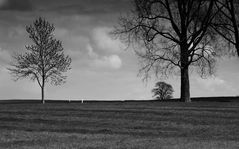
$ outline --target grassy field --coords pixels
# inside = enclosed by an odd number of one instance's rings
[[[4,102],[0,104],[0,148],[19,149],[43,149],[47,148],[52,149],[161,149],[233,149],[239,148],[239,102],[194,102],[190,104],[173,102],[102,102],[74,103],[47,103],[43,105],[36,103],[6,103]]]

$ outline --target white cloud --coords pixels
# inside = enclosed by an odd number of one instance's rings
[[[112,55],[108,56],[104,56],[100,58],[94,59],[93,64],[94,66],[99,67],[104,67],[108,68],[119,69],[121,67],[122,63],[122,61],[118,55]]]
[[[121,67],[122,63],[122,62],[119,56],[117,55],[112,55],[108,57],[108,59],[112,68],[119,69]]]
[[[220,96],[232,96],[237,95],[238,91],[238,90],[237,86],[232,83],[233,82],[229,80],[228,75],[222,75],[220,74],[216,76],[209,77],[206,79],[204,79],[200,77],[196,74],[195,73],[191,73],[190,80],[190,95],[193,97],[201,97]],[[178,77],[168,78],[167,82],[173,86],[175,92],[174,93],[174,97],[180,97],[180,87],[181,89],[180,77]],[[238,84],[238,79],[235,78],[233,79],[235,83],[237,82]]]
[[[0,48],[0,66],[3,67],[8,64],[9,64],[11,60],[11,56],[8,51]]]
[[[210,77],[212,78],[204,79],[200,78],[196,78],[197,83],[199,84],[208,90],[214,91],[216,87],[217,88],[219,86],[228,86],[225,80],[222,79],[218,77]]]
[[[59,28],[56,28],[54,33],[57,38],[62,38],[71,36],[70,35],[70,34],[69,30],[66,30],[68,29],[57,27]]]
[[[98,54],[94,52],[94,51],[91,45],[88,44],[86,48],[88,52],[88,55],[92,58],[98,58]]]
[[[90,57],[92,62],[90,63],[94,66],[99,67],[111,68],[115,69],[119,69],[121,67],[122,63],[122,62],[121,58],[117,55],[114,54],[109,56],[102,56],[96,53],[90,44],[88,44],[86,48],[88,52],[88,56]]]
[[[191,83],[190,81],[191,87],[191,95],[194,96],[198,97],[205,96],[203,97],[212,96],[231,96],[236,95],[238,91],[237,86],[233,84],[230,80],[227,75],[222,75],[218,76],[214,76],[207,79],[203,79],[197,76],[192,76]],[[234,80],[235,82],[239,82],[235,79]]]
[[[102,28],[97,28],[93,29],[92,33],[93,43],[99,50],[102,50],[108,52],[115,53],[113,52],[118,52],[122,49],[123,49],[124,46],[123,45],[119,40],[115,40],[110,37],[110,31],[112,31],[112,29],[110,28],[104,27],[100,27]]]
[[[15,39],[28,37],[28,35],[26,31],[24,26],[22,26],[18,25],[18,26],[11,27],[8,33],[8,37],[12,39],[12,38],[16,38]]]

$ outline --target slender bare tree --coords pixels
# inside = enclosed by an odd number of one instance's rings
[[[149,73],[152,71],[156,73],[156,76],[161,75],[166,76],[180,72],[181,78],[181,101],[190,102],[189,68],[196,68],[201,75],[204,76],[212,74],[215,62],[214,56],[215,54],[211,44],[213,40],[211,33],[208,29],[217,12],[213,11],[215,4],[215,0],[137,0],[133,0],[134,10],[126,16],[124,16],[119,19],[119,24],[116,28],[113,33],[121,39],[129,44],[134,43],[133,45],[140,45],[135,48],[136,53],[139,57],[142,63],[142,67],[140,71],[146,78],[149,77]]]
[[[173,97],[173,93],[174,91],[172,86],[171,85],[164,82],[158,82],[155,84],[155,88],[152,89],[152,93],[155,94],[152,96],[157,98],[155,99],[164,100],[171,99]]]
[[[34,44],[32,45],[27,45],[26,47],[27,53],[17,55],[13,57],[15,61],[9,69],[11,74],[15,76],[17,80],[23,78],[29,78],[34,81],[36,80],[41,88],[41,100],[43,104],[45,103],[44,96],[44,91],[45,83],[49,81],[55,85],[59,85],[65,82],[66,77],[61,73],[63,73],[70,69],[71,59],[69,56],[64,56],[63,49],[61,41],[55,39],[53,33],[55,29],[53,24],[51,24],[44,19],[40,18],[34,21],[33,25],[27,26],[26,30],[30,38]]]

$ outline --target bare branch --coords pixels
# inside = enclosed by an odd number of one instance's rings
[[[29,35],[29,38],[33,41],[33,45],[26,46],[27,52],[13,57],[15,63],[11,65],[12,67],[8,69],[11,73],[14,76],[18,79],[25,78],[29,78],[34,81],[37,80],[40,87],[44,89],[45,83],[50,79],[53,85],[58,85],[65,82],[66,76],[63,76],[62,72],[63,73],[70,69],[71,59],[69,56],[65,56],[63,52],[63,48],[61,42],[58,40],[54,39],[53,32],[55,28],[54,28],[53,24],[51,24],[45,20],[39,17],[32,25],[26,27],[26,30]]]

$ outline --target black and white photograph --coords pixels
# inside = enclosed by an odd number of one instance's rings
[[[0,149],[239,149],[239,1],[235,0],[0,0]]]

